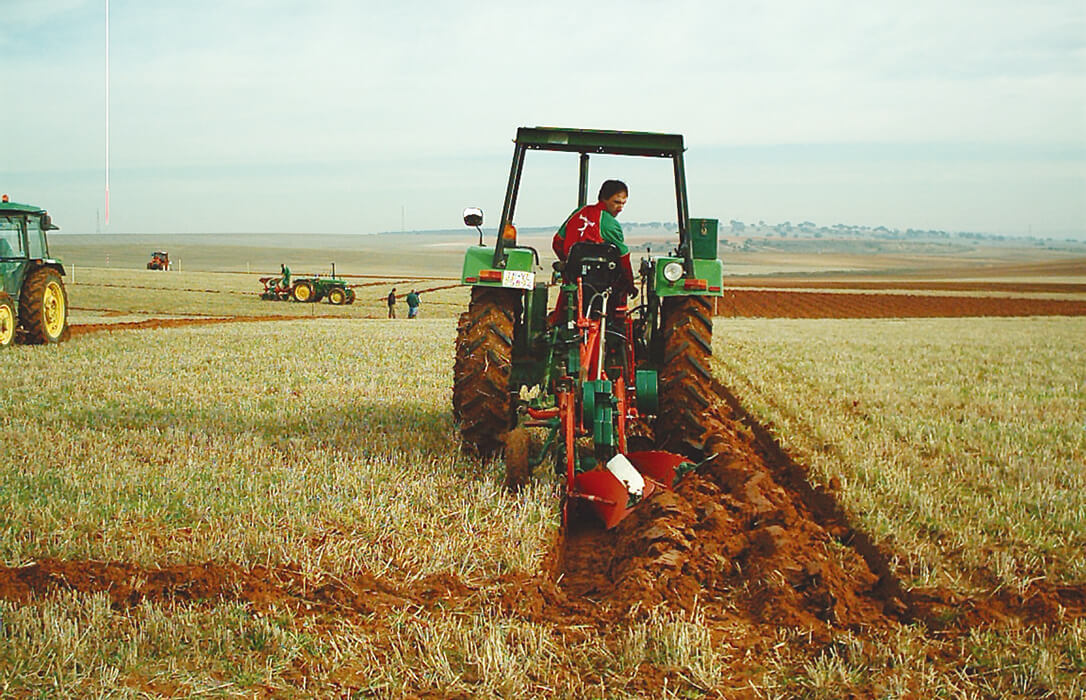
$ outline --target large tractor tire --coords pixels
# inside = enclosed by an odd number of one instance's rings
[[[703,457],[704,442],[703,411],[710,406],[712,394],[710,361],[712,353],[712,299],[704,296],[665,297],[661,314],[662,361],[659,374],[659,406],[656,428],[657,440],[661,448],[681,453],[693,458]]]
[[[0,290],[0,348],[6,348],[14,343],[17,321],[17,313],[15,305],[10,296]]]
[[[309,280],[302,280],[295,283],[291,290],[291,296],[295,301],[305,303],[317,301],[318,297],[314,285]]]
[[[328,292],[327,296],[330,304],[337,306],[347,304],[347,295],[345,289],[340,287],[333,287]]]
[[[515,317],[519,291],[495,288],[474,287],[469,309],[460,316],[457,333],[453,396],[454,419],[459,423],[461,439],[465,447],[484,457],[489,457],[501,451],[504,445],[502,439],[511,426],[512,406],[510,393]]]
[[[349,305],[354,303],[356,299],[356,294],[354,289],[348,287],[345,291],[346,293],[346,299],[345,304]]]
[[[26,333],[25,339],[28,344],[48,344],[57,343],[67,339],[69,335],[68,316],[68,298],[60,273],[52,268],[40,268],[30,273],[25,280],[20,300],[19,311],[20,322]]]

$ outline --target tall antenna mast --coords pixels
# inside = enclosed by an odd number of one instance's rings
[[[105,224],[109,226],[109,201],[110,197],[109,182],[110,141],[109,124],[110,92],[109,31],[109,0],[105,0]]]

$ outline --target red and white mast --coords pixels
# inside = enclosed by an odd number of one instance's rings
[[[109,47],[109,0],[105,0],[105,224],[109,225],[110,208],[109,201],[110,197],[109,182],[110,138],[109,133],[110,82]]]

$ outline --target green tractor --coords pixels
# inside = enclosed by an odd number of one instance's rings
[[[354,303],[356,296],[354,289],[347,285],[347,281],[336,277],[333,263],[331,277],[322,277],[318,275],[310,277],[292,277],[288,266],[281,265],[281,275],[277,277],[261,277],[259,281],[265,286],[260,296],[263,300],[294,301],[308,303],[317,302],[326,297],[332,305],[348,305]]]
[[[46,232],[58,229],[47,212],[39,207],[11,202],[6,194],[0,197],[0,336],[0,347],[11,345],[20,333],[24,342],[32,344],[59,343],[68,338],[68,297],[62,278],[65,273],[61,262],[50,257]]]
[[[717,220],[689,218],[681,135],[652,133],[520,127],[495,245],[484,245],[481,209],[465,209],[464,223],[479,230],[479,244],[467,249],[461,282],[472,286],[470,305],[459,319],[454,372],[453,408],[464,446],[485,457],[504,452],[507,486],[520,488],[536,467],[551,458],[557,474],[565,481],[564,515],[572,502],[587,504],[609,529],[637,504],[657,489],[669,489],[704,456],[700,414],[709,404],[713,297],[721,295],[723,267],[717,255]],[[669,254],[643,257],[635,274],[637,303],[625,299],[631,283],[621,275],[619,250],[602,241],[576,243],[556,265],[552,284],[536,279],[540,256],[532,247],[518,244],[513,220],[525,157],[530,149],[580,154],[578,209],[587,205],[590,154],[670,158],[673,164],[677,205],[678,242]],[[557,285],[559,305],[548,313],[549,291]],[[542,429],[543,439],[530,438],[530,428]]]

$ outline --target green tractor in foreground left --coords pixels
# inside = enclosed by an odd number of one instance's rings
[[[0,198],[0,303],[0,347],[8,347],[19,337],[28,344],[53,344],[67,339],[69,335],[67,293],[62,279],[65,273],[61,261],[50,257],[46,232],[59,229],[45,210],[35,206],[11,202],[6,194]]]

